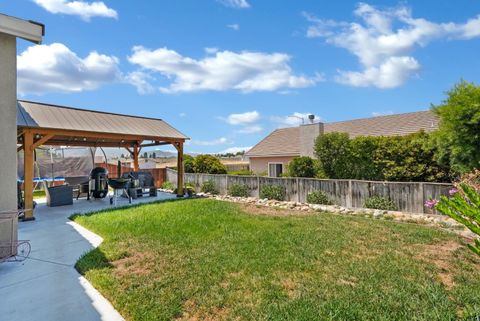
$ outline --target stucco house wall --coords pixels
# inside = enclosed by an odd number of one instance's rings
[[[17,162],[16,142],[17,138],[16,117],[16,37],[9,35],[0,32],[0,69],[1,73],[0,78],[0,109],[2,113],[0,120],[0,145],[2,148],[2,153],[0,153],[0,160],[2,164],[0,168],[0,174],[2,178],[0,182],[0,211],[11,211],[17,209],[17,188],[16,184]],[[4,243],[8,243],[12,240],[16,240],[17,222],[4,215],[0,217],[0,242]],[[4,249],[0,249],[0,257],[11,254]]]
[[[264,172],[268,172],[268,164],[271,163],[282,163],[283,165],[283,172],[287,171],[286,170],[286,165],[295,157],[293,156],[283,156],[281,157],[250,157],[250,170],[256,174],[259,174]]]

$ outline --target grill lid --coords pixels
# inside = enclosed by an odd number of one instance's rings
[[[92,169],[90,173],[90,178],[94,178],[100,176],[100,175],[104,175],[104,176],[108,175],[108,170],[102,167],[96,167]]]

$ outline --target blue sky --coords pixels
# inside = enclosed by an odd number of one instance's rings
[[[42,47],[19,40],[18,51],[19,98],[99,110],[163,118],[193,139],[185,149],[190,152],[219,152],[252,146],[275,128],[296,125],[300,120],[290,115],[302,116],[312,112],[326,122],[427,109],[444,98],[444,92],[461,79],[480,83],[480,0],[392,1],[359,2],[353,1],[294,1],[218,0],[134,1],[0,0],[0,12],[46,24],[46,33]]]

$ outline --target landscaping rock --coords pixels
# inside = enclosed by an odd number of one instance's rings
[[[282,201],[263,199],[258,199],[254,197],[234,197],[226,195],[213,195],[209,193],[197,193],[195,197],[206,197],[218,200],[256,205],[296,211],[301,212],[327,212],[350,216],[363,216],[367,218],[383,219],[387,219],[396,221],[430,225],[432,226],[441,227],[465,237],[473,237],[472,233],[454,220],[447,216],[442,215],[430,214],[409,213],[396,211],[388,211],[375,209],[359,208],[348,208],[335,205],[310,204],[288,201]]]

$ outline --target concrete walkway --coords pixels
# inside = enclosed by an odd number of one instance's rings
[[[111,207],[107,199],[86,201],[86,199],[80,199],[71,206],[50,208],[40,203],[35,211],[36,220],[31,222],[23,222],[19,224],[19,239],[30,240],[32,248],[29,259],[20,263],[6,263],[0,264],[0,320],[17,321],[70,321],[123,320],[116,310],[74,268],[75,263],[81,255],[97,246],[102,242],[101,238],[69,220],[69,216],[74,213],[85,213]],[[134,204],[141,202],[149,202],[157,200],[175,198],[172,194],[159,193],[157,198],[148,197],[141,199],[134,200]],[[128,205],[128,201],[118,202],[118,205]]]

